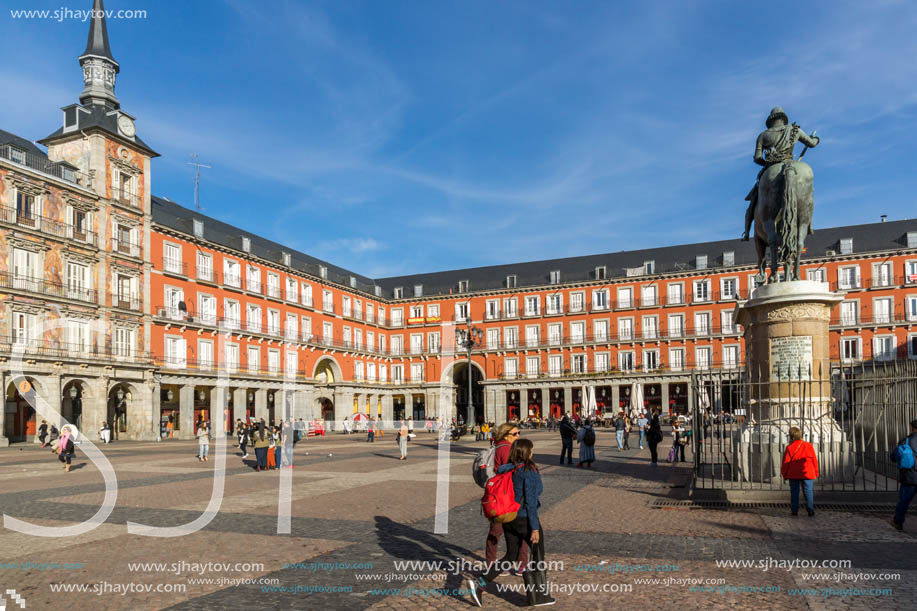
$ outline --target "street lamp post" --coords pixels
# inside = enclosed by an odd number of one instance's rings
[[[473,390],[472,365],[472,350],[482,342],[484,334],[483,330],[472,325],[471,320],[469,315],[466,328],[455,328],[456,346],[460,346],[467,350],[468,364],[468,404],[470,412],[469,418],[474,417],[474,412],[472,394]]]

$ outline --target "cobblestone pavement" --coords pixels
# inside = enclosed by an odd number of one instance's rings
[[[451,570],[460,561],[481,562],[487,525],[479,511],[480,490],[470,479],[470,463],[484,444],[468,441],[450,446],[448,499],[448,534],[433,535],[437,504],[438,445],[433,435],[422,434],[411,444],[407,462],[397,461],[397,445],[388,436],[371,444],[357,435],[305,440],[295,448],[290,534],[277,535],[280,472],[256,473],[231,444],[227,449],[227,475],[220,511],[200,532],[173,538],[128,535],[126,522],[172,527],[196,520],[207,506],[214,485],[213,462],[199,463],[194,442],[120,443],[100,447],[118,474],[117,503],[106,523],[80,536],[61,538],[34,537],[0,528],[0,593],[13,588],[32,610],[66,605],[69,609],[333,609],[472,608],[471,599],[463,592],[468,566]],[[592,470],[556,464],[561,445],[555,433],[531,433],[545,484],[541,511],[548,560],[556,563],[549,575],[560,608],[607,608],[620,604],[636,608],[911,609],[917,597],[916,527],[910,522],[903,533],[892,530],[885,515],[820,511],[814,518],[788,516],[788,510],[734,511],[694,509],[650,509],[653,499],[686,499],[691,474],[688,465],[650,465],[646,450],[616,451],[612,433],[598,432],[598,461]],[[68,526],[94,516],[104,496],[103,476],[80,452],[73,471],[67,474],[50,453],[30,444],[0,450],[0,510],[8,516],[47,526]],[[485,592],[485,607],[510,608],[527,604],[523,591],[498,590],[521,585],[521,578],[501,577]],[[825,561],[831,568],[787,568],[788,561]],[[53,586],[87,585],[86,592],[54,593]],[[395,567],[401,562],[441,562],[440,567],[411,565]],[[131,570],[127,563],[158,563],[163,566]],[[82,563],[61,569],[41,563]],[[748,563],[742,566],[718,566],[729,560]],[[129,583],[134,591],[119,593]]]

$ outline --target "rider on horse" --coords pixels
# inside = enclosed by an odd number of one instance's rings
[[[754,159],[755,163],[764,166],[757,176],[756,183],[745,199],[749,202],[745,218],[745,230],[742,236],[742,241],[748,241],[751,224],[754,218],[758,197],[758,181],[766,169],[771,166],[793,160],[793,148],[798,140],[810,148],[814,148],[819,142],[819,138],[815,135],[810,136],[801,130],[797,124],[788,124],[788,118],[780,106],[772,109],[766,121],[766,130],[759,135],[757,139]]]

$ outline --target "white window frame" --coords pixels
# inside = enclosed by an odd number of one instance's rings
[[[516,379],[518,376],[518,363],[517,358],[505,358],[503,366],[504,366],[504,377],[508,379]]]
[[[617,294],[616,309],[628,309],[634,307],[633,291],[633,287],[617,287]]]
[[[669,369],[672,371],[680,371],[684,370],[685,364],[685,348],[671,348],[669,351]]]
[[[618,368],[620,371],[629,372],[634,371],[636,367],[636,362],[634,350],[624,350],[618,352]]]
[[[685,301],[684,282],[672,282],[667,284],[666,291],[667,300],[666,305],[684,305]]]

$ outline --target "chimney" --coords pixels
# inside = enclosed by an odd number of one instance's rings
[[[882,223],[886,222],[887,216],[886,214],[881,214],[880,217]]]

